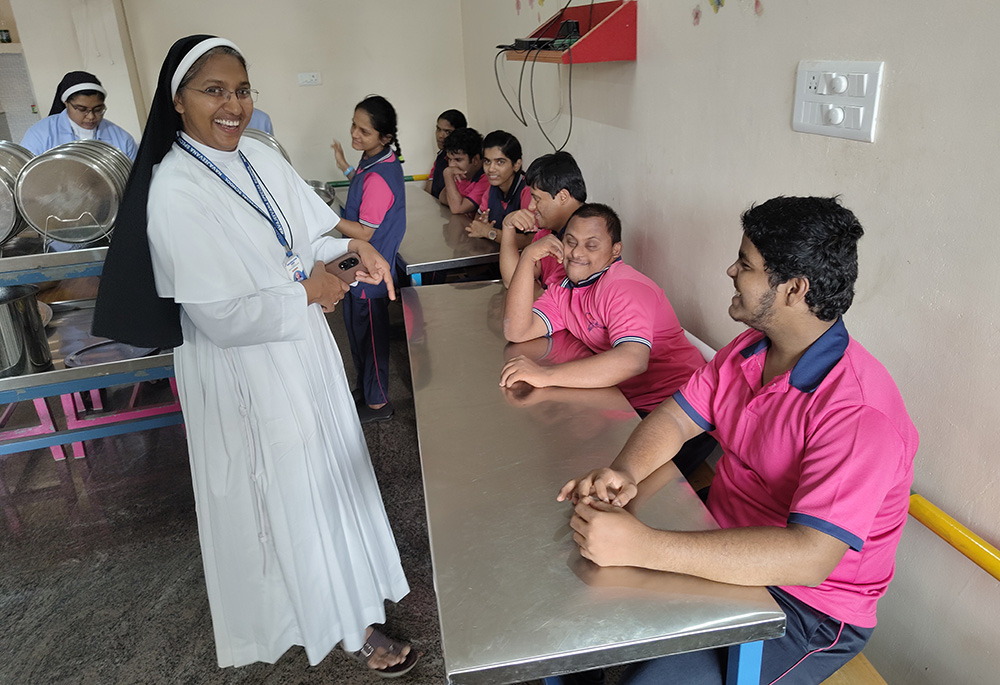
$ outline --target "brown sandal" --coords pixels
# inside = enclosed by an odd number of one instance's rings
[[[389,678],[399,677],[409,672],[419,660],[422,654],[411,648],[402,662],[383,668],[375,668],[367,664],[370,657],[380,648],[390,655],[400,654],[405,645],[389,638],[375,627],[360,650],[354,654],[366,664],[371,672],[382,677]]]

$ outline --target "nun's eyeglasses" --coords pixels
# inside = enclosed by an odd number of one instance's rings
[[[204,89],[199,89],[188,87],[184,89],[195,91],[207,95],[215,100],[228,102],[234,93],[239,101],[245,101],[250,100],[255,102],[259,93],[256,89],[242,88],[232,91],[216,86],[211,86]]]
[[[106,105],[100,105],[92,108],[88,108],[78,105],[70,103],[70,106],[77,112],[84,116],[92,114],[96,117],[102,117],[107,110]]]

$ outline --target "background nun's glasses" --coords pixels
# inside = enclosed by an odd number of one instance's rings
[[[104,115],[107,110],[106,105],[101,105],[91,108],[85,107],[70,103],[70,106],[77,112],[84,116],[91,114],[98,118]]]
[[[199,89],[188,87],[184,89],[195,91],[206,95],[220,102],[224,101],[228,102],[231,96],[235,94],[239,101],[256,101],[259,93],[256,89],[242,88],[232,91],[216,86],[211,86],[204,89]]]

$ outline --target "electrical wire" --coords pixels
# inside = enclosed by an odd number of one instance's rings
[[[527,123],[523,115],[523,112],[519,115],[518,111],[514,109],[513,105],[508,98],[501,84],[498,69],[498,59],[507,52],[512,51],[510,48],[502,48],[497,53],[494,60],[494,70],[497,87],[509,108],[517,119],[522,125],[527,126]],[[518,101],[520,106],[520,79],[519,81],[518,96]],[[521,73],[523,78],[524,64],[522,60],[522,66]]]
[[[532,62],[529,78],[529,92],[531,99],[533,118],[543,136],[556,152],[563,150],[569,141],[573,126],[572,81],[573,62],[572,47],[568,46],[566,50],[569,55],[568,99],[570,120],[566,137],[561,146],[557,147],[550,138],[538,117],[534,93],[534,68],[541,51],[551,46],[555,38],[534,48],[528,48],[525,52],[520,71],[517,91],[518,109],[516,110],[504,90],[499,78],[498,59],[508,51],[523,52],[519,50],[514,50],[513,46],[497,46],[499,50],[494,59],[494,74],[498,89],[517,120],[524,126],[528,127],[527,118],[524,112],[522,95],[524,71],[529,57]],[[542,35],[556,21],[563,17],[572,0],[567,0],[566,4],[549,20],[534,32]],[[594,0],[590,0],[590,8],[589,31],[592,26]],[[562,114],[562,98],[560,97],[559,109],[551,121],[556,119]],[[561,70],[557,90],[561,93]]]
[[[568,95],[569,117],[569,125],[566,137],[561,145],[557,147],[548,135],[538,118],[534,94],[534,86],[533,81],[534,71],[534,67],[537,60],[538,52],[532,62],[532,66],[529,78],[529,89],[531,97],[532,108],[532,112],[539,129],[543,136],[556,153],[566,148],[572,134],[573,122],[572,85],[573,57],[572,56],[572,48],[571,46],[566,49],[569,56]]]

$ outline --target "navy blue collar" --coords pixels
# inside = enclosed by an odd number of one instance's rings
[[[595,283],[615,264],[621,261],[621,257],[618,257],[610,264],[602,270],[591,275],[577,283],[572,282],[568,277],[564,278],[560,285],[562,287],[571,289],[585,287]]]
[[[359,164],[358,171],[366,170],[378,163],[385,161],[390,158],[393,153],[393,151],[387,146],[382,153],[367,159],[363,157]]]
[[[510,187],[505,195],[499,191],[499,186],[497,189],[501,200],[505,205],[510,203],[517,195],[524,186],[524,172],[518,170],[515,174]]]
[[[484,173],[484,169],[481,165],[479,169],[471,178],[467,179],[473,183],[477,181],[481,178]]]
[[[848,345],[850,338],[842,318],[838,318],[836,322],[806,350],[792,369],[789,378],[789,384],[802,392],[810,393],[814,391],[838,362],[842,359]],[[761,340],[746,347],[739,352],[745,358],[750,358],[770,346],[770,339],[765,335]]]

